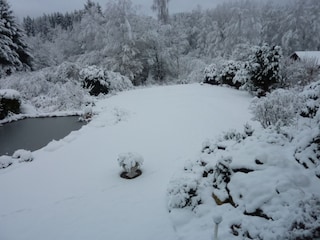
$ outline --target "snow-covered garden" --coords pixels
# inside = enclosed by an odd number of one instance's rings
[[[88,0],[83,9],[66,14],[56,13],[34,18],[23,18],[23,28],[18,24],[6,0],[0,0],[0,131],[1,124],[29,117],[76,115],[89,124],[59,140],[53,140],[44,147],[35,151],[17,149],[13,154],[0,156],[0,240],[71,239],[207,240],[211,239],[304,240],[320,239],[320,51],[296,51],[306,49],[319,49],[320,0],[277,1],[265,3],[261,1],[238,1],[222,4],[211,10],[196,9],[192,12],[169,15],[167,0],[154,0],[153,8],[158,14],[158,20],[138,13],[136,7],[128,0],[109,1],[104,10],[98,3]],[[30,142],[33,136],[23,136]]]
[[[296,112],[290,116],[292,121],[278,121],[262,128],[258,122],[252,120],[251,108],[257,119],[261,112],[257,110],[263,104],[268,104],[269,98],[263,98],[254,102],[248,93],[222,87],[198,84],[157,87],[123,92],[109,98],[99,100],[93,108],[93,120],[77,132],[73,132],[60,141],[53,141],[44,148],[31,153],[20,151],[13,156],[1,159],[13,161],[11,166],[1,170],[0,178],[1,206],[0,228],[3,239],[33,239],[37,238],[56,239],[84,239],[88,238],[103,239],[126,239],[133,236],[140,239],[210,239],[214,233],[214,218],[223,217],[219,227],[219,239],[312,239],[319,234],[319,133],[319,82],[309,86],[301,93],[295,95],[301,107],[297,108],[283,105],[281,111]],[[141,167],[142,175],[132,180],[120,178],[120,166],[137,164]],[[280,111],[281,105],[272,105],[265,118]]]

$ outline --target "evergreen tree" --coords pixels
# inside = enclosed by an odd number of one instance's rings
[[[259,96],[263,96],[267,92],[271,91],[271,86],[275,84],[280,82],[281,78],[280,71],[280,60],[282,56],[282,52],[281,47],[277,46],[270,46],[266,44],[262,45],[264,46],[254,48],[254,52],[250,58],[249,67],[248,67],[250,78],[248,86],[251,91],[256,92]]]
[[[25,35],[22,29],[16,24],[15,19],[9,5],[6,0],[0,0],[0,77],[11,74],[16,71],[26,70],[31,68],[31,58],[32,58],[27,45],[24,40]]]

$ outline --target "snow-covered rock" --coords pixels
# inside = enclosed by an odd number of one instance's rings
[[[18,159],[20,163],[21,162],[29,162],[33,161],[34,158],[31,151],[26,150],[22,149],[18,149],[20,150],[16,150],[12,156],[14,159]]]

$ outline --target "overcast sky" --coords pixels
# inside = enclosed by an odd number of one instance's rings
[[[44,13],[51,13],[59,11],[64,13],[74,11],[72,10],[82,9],[86,0],[7,0],[11,6],[16,16],[17,15],[20,19],[28,15],[34,17],[40,16]],[[228,0],[171,0],[169,7],[171,13],[189,11],[193,9],[199,4],[203,9],[215,7],[217,4]],[[136,5],[141,5],[141,11],[149,15],[152,15],[151,7],[153,0],[131,0]],[[96,0],[93,2],[99,2],[103,8],[108,0]]]

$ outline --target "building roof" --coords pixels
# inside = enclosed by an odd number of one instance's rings
[[[291,58],[292,58],[296,60],[298,59],[303,60],[315,60],[317,64],[319,64],[320,66],[320,51],[298,51],[294,52],[291,56]]]

